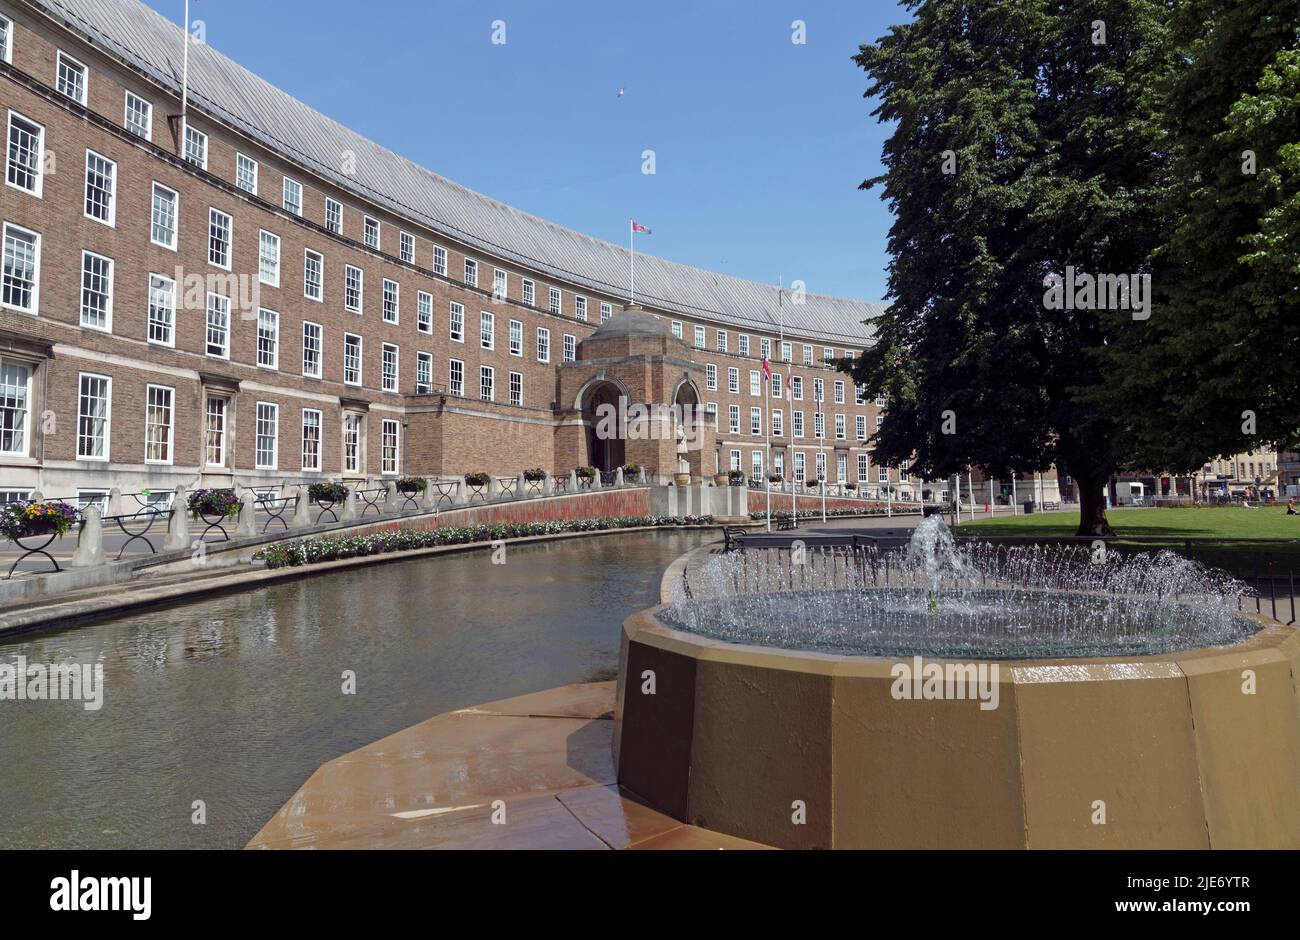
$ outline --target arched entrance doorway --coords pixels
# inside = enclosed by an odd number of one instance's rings
[[[582,407],[582,415],[586,438],[587,452],[592,466],[601,471],[613,471],[625,464],[625,431],[619,405],[622,391],[612,382],[603,382],[587,390]]]
[[[693,383],[684,377],[675,390],[673,401],[676,420],[680,423],[684,432],[686,452],[682,454],[679,449],[673,466],[673,472],[688,471],[695,480],[701,479],[705,471],[702,458],[704,420],[698,392]],[[683,459],[687,462],[685,469],[679,464]]]

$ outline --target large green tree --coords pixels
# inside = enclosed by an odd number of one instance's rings
[[[875,325],[878,341],[855,362],[840,365],[858,381],[889,396],[883,426],[874,438],[879,461],[910,465],[925,478],[941,479],[974,464],[995,477],[1057,466],[1073,477],[1081,493],[1081,534],[1106,534],[1104,487],[1116,465],[1112,422],[1089,395],[1104,381],[1097,352],[1109,341],[1107,321],[1093,312],[1045,307],[1045,278],[1071,266],[1082,272],[1140,274],[1161,237],[1160,186],[1165,158],[1156,102],[1159,86],[1170,69],[1167,4],[1150,0],[925,0],[911,0],[913,20],[861,49],[855,59],[871,79],[866,95],[880,99],[874,115],[895,125],[883,149],[884,174],[863,183],[863,189],[880,186],[896,217],[889,235],[889,306]]]
[[[1166,191],[1167,238],[1154,253],[1155,304],[1149,321],[1115,324],[1113,340],[1100,358],[1109,381],[1095,392],[1094,401],[1115,418],[1117,450],[1130,464],[1191,471],[1213,456],[1255,449],[1263,442],[1295,443],[1300,429],[1300,50],[1300,4],[1294,0],[1182,0],[1172,21],[1170,40],[1179,51],[1179,68],[1169,76],[1162,103],[1170,157]]]

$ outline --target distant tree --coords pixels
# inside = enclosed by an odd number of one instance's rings
[[[1184,0],[1172,22],[1171,40],[1180,52],[1180,67],[1171,77],[1164,98],[1170,160],[1165,210],[1168,238],[1154,254],[1155,303],[1151,320],[1118,327],[1101,360],[1111,381],[1097,390],[1094,401],[1116,418],[1118,452],[1131,464],[1187,471],[1213,457],[1252,450],[1267,442],[1295,445],[1300,434],[1300,50],[1300,4],[1293,0]]]
[[[1104,487],[1116,466],[1113,423],[1089,395],[1104,381],[1097,353],[1108,340],[1106,321],[1094,311],[1047,309],[1046,276],[1063,275],[1068,264],[1080,272],[1142,274],[1160,237],[1164,154],[1155,96],[1169,68],[1166,3],[1141,0],[1047,3],[1042,0],[910,0],[915,19],[860,50],[855,60],[872,79],[866,96],[878,96],[877,118],[896,123],[883,149],[884,175],[863,182],[864,190],[880,185],[896,217],[889,236],[889,306],[875,324],[878,341],[855,361],[840,364],[855,380],[888,397],[883,425],[873,438],[881,463],[909,463],[922,478],[942,479],[974,464],[996,478],[1058,466],[1075,479],[1081,499],[1080,535],[1107,534]]]

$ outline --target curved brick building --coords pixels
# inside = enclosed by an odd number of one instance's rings
[[[824,362],[862,349],[879,304],[790,292],[652,257],[637,257],[637,310],[626,311],[627,249],[578,234],[465,189],[380,147],[276,89],[206,45],[190,44],[188,114],[181,120],[182,29],[135,0],[0,0],[0,88],[9,139],[2,202],[4,261],[0,333],[0,498],[32,493],[89,498],[115,486],[130,491],[312,479],[451,474],[641,464],[662,480],[679,468],[673,439],[602,439],[596,428],[599,406],[696,404],[701,412],[687,460],[697,480],[736,466],[753,475],[767,465],[789,477],[853,481],[873,493],[886,480],[868,452],[879,408]],[[887,478],[919,497],[921,486],[892,470]],[[763,382],[763,356],[772,359],[773,381]]]

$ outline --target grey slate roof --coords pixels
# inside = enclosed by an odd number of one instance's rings
[[[205,111],[344,188],[478,250],[569,282],[617,297],[626,294],[628,249],[575,232],[477,193],[417,165],[336,122],[270,84],[207,45],[190,46],[190,100],[199,111]],[[179,94],[183,43],[183,29],[137,0],[27,0],[96,45]],[[721,320],[740,328],[778,330],[778,288],[685,265],[637,252],[637,301],[658,309]],[[881,303],[808,294],[804,305],[792,306],[788,292],[784,302],[785,326],[803,336],[835,340],[837,344],[866,345],[872,332],[862,321],[880,314]],[[337,169],[344,151],[355,153],[356,172],[349,176]]]

